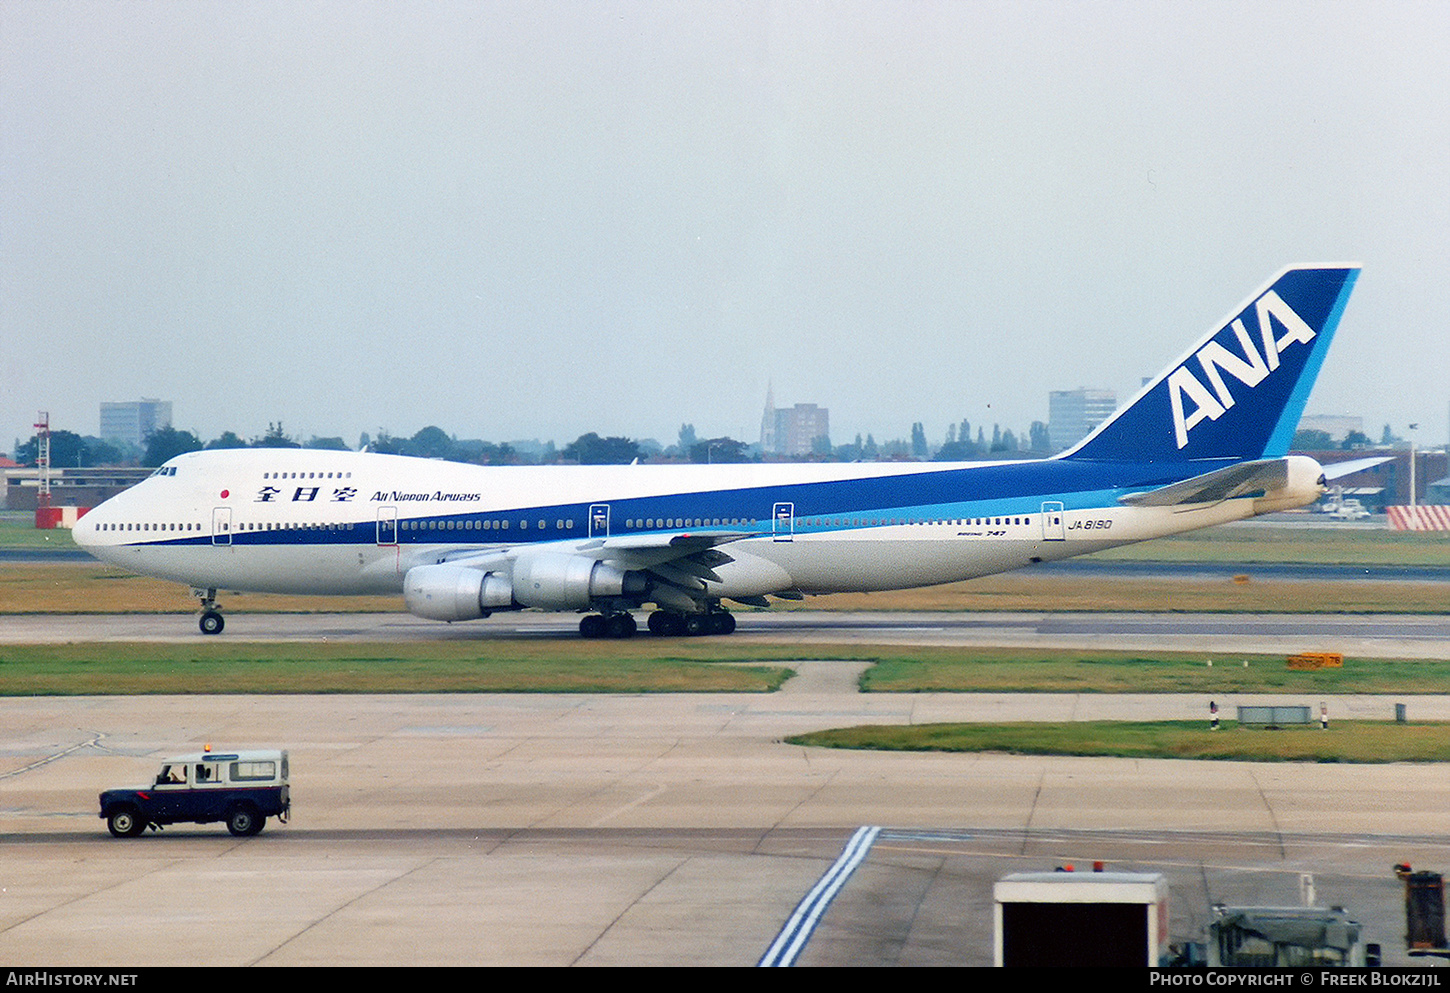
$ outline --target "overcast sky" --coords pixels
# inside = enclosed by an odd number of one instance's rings
[[[587,431],[673,441],[680,423],[754,442],[768,383],[781,406],[810,401],[830,408],[833,439],[906,437],[917,420],[935,442],[960,419],[1022,431],[1047,415],[1047,391],[1088,386],[1129,394],[1286,263],[1356,261],[1365,267],[1307,412],[1362,415],[1371,436],[1419,421],[1421,443],[1444,442],[1450,405],[1450,3],[1434,2],[695,2],[7,2],[0,5],[0,439],[29,438],[37,410],[49,409],[54,427],[96,434],[101,400],[171,399],[175,424],[210,440],[226,429],[253,438],[277,420],[293,435],[411,434],[430,423],[462,438],[571,440]]]

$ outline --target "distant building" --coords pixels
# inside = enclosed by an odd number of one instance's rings
[[[1424,499],[1427,504],[1445,505],[1450,504],[1450,475],[1429,483],[1425,488]]]
[[[762,422],[760,446],[763,453],[790,456],[811,455],[818,439],[829,439],[829,409],[812,404],[798,404],[786,409],[777,409],[774,404],[773,387],[769,387]]]
[[[768,385],[767,394],[761,425],[760,446],[762,453],[771,454],[777,452],[776,439],[776,409],[774,404],[773,383]]]
[[[153,470],[149,468],[100,467],[96,468],[53,468],[50,473],[51,505],[56,508],[69,507],[93,507],[149,476]],[[40,469],[33,467],[12,467],[0,467],[0,510],[33,512],[37,508],[40,489]]]
[[[1351,432],[1363,432],[1363,417],[1344,415],[1306,415],[1301,417],[1298,427],[1299,430],[1316,430],[1323,431],[1335,442],[1343,442]]]
[[[1108,390],[1080,388],[1076,390],[1049,392],[1049,418],[1048,429],[1051,446],[1054,451],[1062,451],[1082,440],[1095,428],[1113,414],[1117,406],[1115,390]]]
[[[144,399],[130,402],[101,402],[100,407],[100,436],[103,440],[127,443],[139,448],[144,446],[147,438],[158,429],[169,428],[172,422],[172,402],[154,399]]]

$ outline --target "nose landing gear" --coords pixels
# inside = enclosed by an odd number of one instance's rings
[[[215,635],[223,632],[225,624],[224,618],[216,603],[216,589],[193,589],[192,593],[200,599],[202,610],[199,619],[199,629],[203,635]]]

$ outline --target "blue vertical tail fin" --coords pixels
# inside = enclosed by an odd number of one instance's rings
[[[1288,266],[1074,448],[1059,458],[1144,462],[1274,458],[1286,454],[1310,392],[1360,269],[1354,265]]]

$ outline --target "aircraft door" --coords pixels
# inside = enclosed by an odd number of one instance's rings
[[[231,528],[231,507],[219,507],[213,509],[212,522],[212,544],[217,545],[232,545]]]
[[[1065,540],[1065,530],[1064,505],[1060,502],[1043,502],[1042,507],[1042,519],[1043,539],[1048,540]]]
[[[610,517],[610,504],[592,504],[589,509],[589,538],[605,538],[609,537]]]
[[[787,502],[779,502],[774,504],[773,513],[773,540],[780,542],[788,542],[793,541],[794,507],[793,503]]]
[[[380,546],[394,546],[398,544],[397,533],[397,507],[380,507],[377,514],[376,537],[376,543]]]

